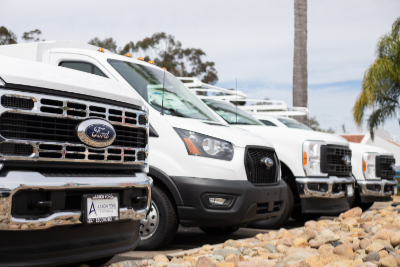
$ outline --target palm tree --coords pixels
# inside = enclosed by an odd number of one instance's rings
[[[353,116],[357,125],[361,127],[366,107],[373,109],[371,116],[368,119],[368,126],[373,139],[373,129],[384,123],[385,120],[396,116],[396,112],[400,109],[399,103],[400,89],[400,17],[393,23],[391,32],[381,37],[377,45],[377,57],[372,65],[365,72],[362,84],[362,91],[358,97],[353,108]]]
[[[294,52],[293,80],[293,106],[303,107],[307,107],[307,81],[308,77],[307,70],[307,0],[294,0],[295,23]],[[307,123],[307,117],[303,116],[300,116],[296,119],[305,124]]]

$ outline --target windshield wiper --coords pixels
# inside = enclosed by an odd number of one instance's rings
[[[189,118],[193,118],[176,110],[171,108],[166,108],[164,105],[163,109],[171,112],[181,117]],[[153,101],[150,104],[154,105],[161,108],[162,106],[157,103]]]

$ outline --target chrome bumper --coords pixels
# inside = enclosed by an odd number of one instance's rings
[[[0,231],[7,230],[15,230],[17,231],[39,229],[45,229],[57,226],[68,225],[82,224],[81,217],[82,211],[66,212],[57,212],[48,217],[32,220],[18,218],[14,218],[11,214],[12,204],[12,198],[14,194],[23,189],[40,190],[53,190],[72,189],[75,187],[91,189],[103,188],[116,189],[137,188],[139,187],[148,189],[148,198],[147,207],[141,210],[137,210],[125,208],[120,208],[120,220],[139,220],[145,218],[150,205],[151,197],[151,188],[150,181],[145,173],[136,173],[136,177],[46,177],[36,172],[22,172],[12,171],[5,177],[0,177]]]
[[[396,179],[391,180],[387,180],[383,179],[381,180],[373,181],[361,180],[363,181],[357,180],[357,185],[358,183],[360,192],[360,196],[390,196],[394,195],[394,190],[393,186],[397,188],[398,183]],[[379,188],[376,190],[371,190],[367,188],[371,186],[376,186]],[[385,189],[386,185],[387,186],[391,187],[389,191],[385,191]]]
[[[297,185],[299,189],[299,194],[301,198],[317,197],[322,198],[339,198],[347,196],[346,190],[348,184],[352,185],[353,189],[353,195],[354,193],[355,179],[352,177],[340,177],[332,176],[325,178],[313,178],[309,177],[303,178],[296,178]],[[334,189],[335,185],[347,185],[340,188],[335,188]],[[310,184],[313,184],[313,188],[310,188]],[[318,189],[321,188],[320,190],[315,190],[316,185]]]

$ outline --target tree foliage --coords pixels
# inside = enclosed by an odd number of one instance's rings
[[[39,35],[40,36],[42,34],[40,30],[38,29],[27,32],[24,32],[22,38],[23,39],[27,42],[35,42],[40,41]]]
[[[6,27],[2,26],[0,28],[0,45],[16,44],[17,42],[17,37],[12,31],[7,29]]]
[[[306,123],[306,125],[315,131],[330,133],[334,133],[334,130],[331,128],[329,128],[326,130],[320,128],[320,125],[316,117],[317,116],[315,116],[307,118]]]
[[[206,54],[204,51],[198,48],[183,48],[181,42],[176,40],[174,36],[168,35],[163,32],[152,34],[152,36],[136,42],[129,42],[121,49],[117,48],[116,41],[111,38],[107,38],[102,40],[96,37],[89,41],[88,43],[108,49],[112,52],[123,55],[129,53],[137,57],[143,57],[145,61],[152,60],[158,66],[167,68],[167,70],[176,76],[181,77],[199,77],[204,83],[215,84],[218,80],[217,72],[215,68],[215,63],[210,61],[202,61]]]
[[[362,91],[358,97],[353,108],[353,116],[357,125],[361,127],[366,108],[372,108],[373,112],[367,120],[372,139],[374,136],[373,130],[381,124],[387,119],[394,117],[399,108],[398,100],[400,89],[400,17],[392,24],[392,31],[382,36],[378,42],[376,50],[377,57],[372,65],[365,72],[362,84]]]

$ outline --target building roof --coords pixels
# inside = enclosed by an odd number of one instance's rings
[[[357,135],[340,135],[344,138],[349,142],[360,143],[363,139],[365,135],[364,134],[361,134]]]

